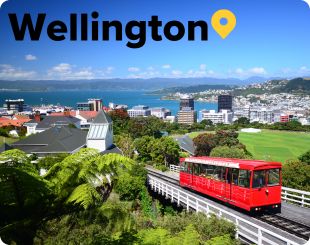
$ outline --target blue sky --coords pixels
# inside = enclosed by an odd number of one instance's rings
[[[212,77],[225,78],[229,77],[244,78],[255,76],[271,77],[275,76],[286,77],[310,76],[310,7],[301,0],[190,0],[126,0],[56,0],[52,1],[36,0],[9,0],[3,4],[0,10],[0,79],[77,79],[110,78],[193,77]],[[165,40],[158,42],[152,41],[149,28],[146,43],[141,49],[131,49],[126,46],[128,40],[124,34],[122,42],[111,41],[77,41],[73,42],[69,40],[69,34],[66,41],[59,42],[51,41],[46,34],[46,29],[49,22],[56,20],[62,20],[69,26],[69,13],[86,13],[90,15],[92,11],[98,11],[100,15],[98,20],[120,20],[124,27],[128,21],[135,20],[149,21],[152,15],[158,15],[164,24],[173,20],[181,21],[185,26],[189,20],[203,20],[209,23],[209,40],[205,42],[200,41],[190,42],[185,38],[177,42],[173,42]],[[30,13],[35,20],[38,13],[46,13],[47,17],[42,33],[41,39],[37,42],[31,41],[27,38],[21,42],[15,41],[7,13],[16,13],[20,21],[24,13]],[[237,26],[225,41],[211,28],[211,16],[219,9],[228,9],[236,14]]]

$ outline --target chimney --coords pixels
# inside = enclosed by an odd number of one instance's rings
[[[70,110],[69,109],[65,109],[64,112],[64,116],[69,117],[70,117]]]
[[[34,119],[36,122],[40,122],[41,120],[41,118],[40,111],[36,111],[35,114]]]

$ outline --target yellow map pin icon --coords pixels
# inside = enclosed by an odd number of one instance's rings
[[[236,25],[236,16],[230,11],[226,9],[221,9],[223,10],[219,10],[213,14],[211,22],[212,26],[217,33],[224,39],[233,31]],[[222,18],[227,20],[227,23],[223,25],[221,23]]]

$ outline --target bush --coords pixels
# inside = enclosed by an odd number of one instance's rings
[[[216,147],[211,151],[210,156],[215,157],[231,158],[242,159],[251,159],[251,156],[243,149],[237,148],[237,147],[219,146],[220,147]]]

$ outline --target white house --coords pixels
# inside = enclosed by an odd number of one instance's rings
[[[89,131],[87,135],[86,143],[88,148],[93,148],[98,150],[101,152],[105,151],[113,147],[113,124],[111,119],[105,112],[101,110],[97,115],[91,124],[90,127]]]

